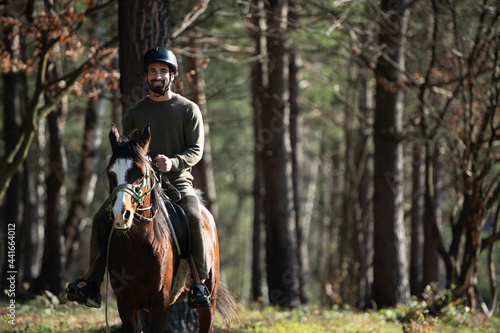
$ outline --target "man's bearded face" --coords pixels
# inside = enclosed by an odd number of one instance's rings
[[[173,75],[168,64],[161,62],[153,62],[148,65],[147,78],[148,88],[154,93],[163,95],[169,88]]]

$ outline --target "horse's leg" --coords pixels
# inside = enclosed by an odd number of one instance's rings
[[[209,308],[203,309],[198,309],[199,323],[199,332],[202,333],[207,333],[212,332],[215,318],[215,310],[214,306]]]
[[[150,321],[149,332],[152,333],[164,333],[167,327],[167,325],[168,309],[164,310],[154,310],[150,317]]]
[[[125,317],[120,316],[122,323],[122,332],[127,333],[141,333],[142,331],[142,326],[140,321],[138,312],[136,312],[135,315],[132,315]]]
[[[168,306],[168,298],[162,299],[156,302],[155,306],[150,311],[150,318],[149,333],[164,333],[167,327],[168,311],[169,310]]]
[[[133,311],[129,310],[127,306],[120,306],[120,302],[118,302],[118,309],[119,313],[122,323],[122,331],[125,333],[142,333],[142,326],[140,321],[139,312],[137,311]]]

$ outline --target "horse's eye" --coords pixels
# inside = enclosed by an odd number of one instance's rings
[[[141,187],[142,186],[139,185],[135,186],[134,190],[136,194],[140,194],[141,192]]]

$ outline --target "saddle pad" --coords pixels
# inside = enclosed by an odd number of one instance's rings
[[[176,238],[180,248],[180,251],[179,255],[181,259],[185,259],[189,257],[190,253],[190,236],[189,223],[185,214],[182,208],[178,205],[166,199],[164,202],[168,213],[168,218],[171,220],[173,228],[172,232]]]

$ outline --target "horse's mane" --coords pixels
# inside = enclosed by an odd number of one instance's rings
[[[153,224],[155,239],[153,246],[154,250],[157,251],[163,246],[167,245],[170,235],[170,230],[167,219],[168,218],[165,214],[161,206],[163,204],[160,200],[167,200],[166,196],[162,190],[160,185],[158,181],[156,185],[152,192],[151,199],[152,210],[156,215],[154,221],[153,220],[154,226]],[[151,177],[156,177],[155,172],[150,165]]]
[[[155,239],[152,245],[154,251],[157,252],[168,243],[170,230],[168,224],[167,218],[161,206],[162,204],[161,200],[168,200],[162,189],[155,172],[151,164],[146,155],[144,155],[142,149],[137,141],[133,139],[128,140],[122,138],[121,142],[114,149],[113,154],[110,159],[110,164],[118,158],[131,158],[135,161],[148,167],[151,178],[156,178],[156,184],[154,188],[150,193],[151,208],[154,215],[154,219],[151,223],[153,223],[153,227]],[[149,223],[148,222],[141,222],[138,223]]]

